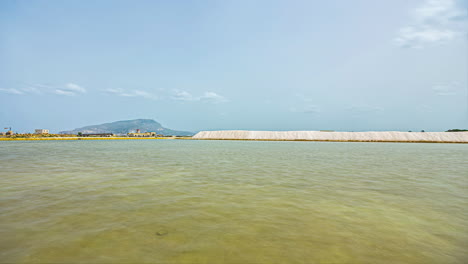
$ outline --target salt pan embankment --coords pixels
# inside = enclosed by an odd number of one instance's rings
[[[193,136],[194,139],[213,139],[236,140],[285,140],[324,141],[357,142],[423,142],[446,143],[468,143],[468,132],[399,132],[395,131],[377,132],[333,132],[311,131],[202,131]]]

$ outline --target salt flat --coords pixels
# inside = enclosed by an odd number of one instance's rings
[[[351,141],[374,142],[426,142],[449,143],[468,143],[468,132],[409,132],[387,131],[357,132],[333,132],[311,131],[257,131],[227,130],[225,131],[202,131],[196,134],[193,138],[198,139],[218,139],[253,140],[299,140],[322,141]]]

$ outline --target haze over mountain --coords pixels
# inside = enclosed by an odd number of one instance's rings
[[[77,134],[78,132],[85,133],[102,133],[125,134],[135,132],[138,128],[142,132],[155,132],[158,134],[167,135],[186,136],[190,136],[195,133],[184,131],[180,131],[169,129],[164,127],[159,123],[154,120],[150,119],[136,119],[134,120],[130,120],[118,121],[110,123],[106,123],[98,125],[94,125],[78,128],[68,131],[62,131],[59,133],[66,134]]]

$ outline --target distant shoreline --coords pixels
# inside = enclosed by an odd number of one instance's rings
[[[154,139],[171,140],[175,139],[182,140],[209,140],[232,141],[277,141],[300,142],[345,142],[378,143],[438,143],[461,144],[468,144],[468,142],[452,141],[426,141],[422,140],[418,141],[407,141],[385,140],[338,140],[316,139],[245,139],[223,138],[203,138],[181,137],[116,137],[36,137],[34,138],[0,138],[0,141],[45,141],[68,140],[143,140]]]
[[[181,137],[177,138],[169,137],[31,137],[27,138],[0,138],[0,141],[26,141],[57,140],[130,140],[137,139],[135,140],[150,139],[187,139],[189,138]]]

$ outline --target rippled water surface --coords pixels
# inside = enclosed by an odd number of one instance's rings
[[[0,142],[0,262],[39,263],[91,262],[96,263],[322,263],[468,263],[468,145],[455,144],[347,143],[161,140],[112,140],[108,141],[76,141]]]

